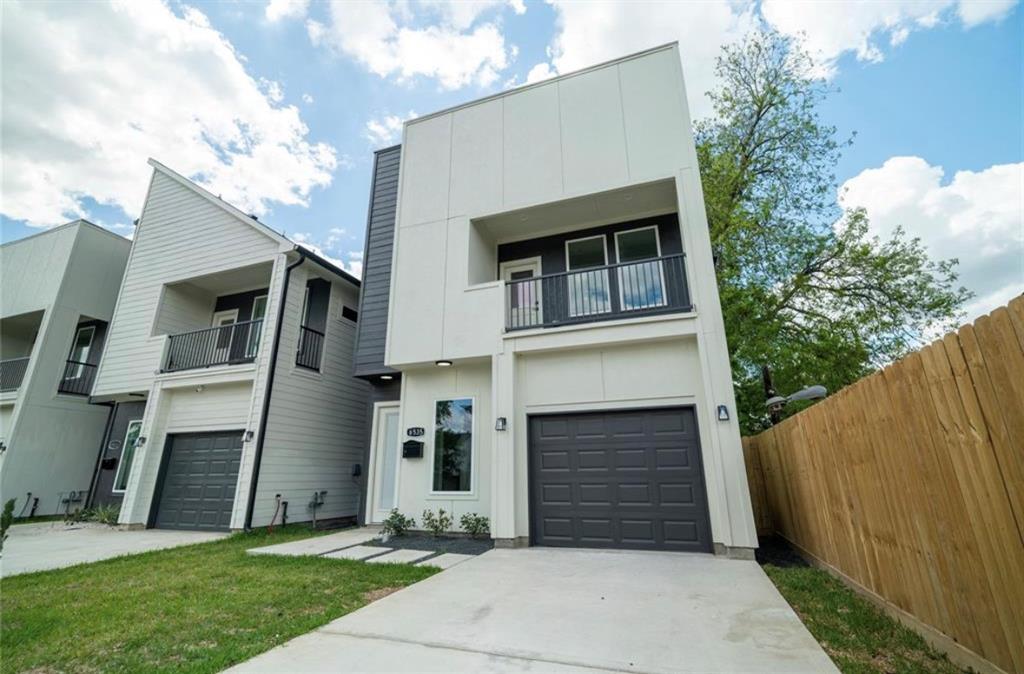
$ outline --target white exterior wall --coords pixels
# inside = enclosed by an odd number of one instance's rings
[[[94,226],[79,222],[0,247],[0,282],[3,317],[38,311],[44,311],[31,359],[13,403],[4,405],[1,435],[8,446],[3,461],[1,499],[17,498],[15,512],[21,511],[27,492],[40,499],[36,515],[54,514],[65,510],[60,501],[69,491],[88,491],[109,409],[89,404],[87,397],[61,394],[57,390],[75,335],[77,323],[87,318],[110,321],[131,242]],[[72,508],[85,506],[83,501]]]
[[[525,535],[525,416],[531,404],[521,390],[542,381],[548,405],[575,405],[595,410],[611,405],[675,400],[697,405],[714,541],[728,546],[753,547],[757,545],[743,462],[729,362],[678,48],[672,45],[406,123],[404,133],[385,363],[404,372],[401,430],[420,424],[440,386],[421,391],[422,369],[439,360],[489,359],[493,415],[477,418],[482,434],[493,428],[495,415],[513,420],[509,432],[489,432],[494,450],[492,489],[493,536],[503,538]],[[552,221],[547,232],[535,227],[519,237],[506,229],[497,240],[488,240],[473,222],[525,208],[656,182],[668,181],[674,188],[690,294],[697,311],[653,320],[633,319],[544,331],[542,336],[503,338],[504,288],[495,278],[494,249],[503,241],[540,236],[566,224]],[[418,482],[400,484],[402,508],[414,516],[424,493]],[[547,359],[558,377],[519,361],[527,351],[558,351]],[[600,358],[599,368],[594,359],[612,342],[652,342]],[[572,223],[580,228],[603,222],[614,213],[597,208],[591,220]],[[686,379],[664,389],[666,365]],[[714,413],[717,405],[727,405],[731,419],[719,422]],[[594,382],[596,374],[616,380],[612,389]]]
[[[422,527],[422,512],[426,509],[436,510],[443,509],[452,515],[457,530],[459,517],[466,513],[475,513],[489,517],[491,504],[491,439],[493,427],[490,362],[482,361],[442,369],[432,368],[409,370],[403,373],[399,427],[399,441],[407,440],[404,429],[417,426],[425,428],[425,435],[416,439],[424,442],[424,454],[422,458],[400,458],[397,478],[398,510],[415,518],[418,527]],[[473,446],[471,492],[457,494],[432,492],[432,471],[434,452],[434,418],[436,401],[456,398],[472,398],[474,402],[473,423]]]
[[[244,223],[223,208],[156,169],[153,176],[141,219],[136,231],[132,251],[93,394],[100,397],[148,391],[161,364],[166,336],[158,331],[156,322],[166,284],[277,259],[279,245],[274,240]],[[170,323],[161,322],[161,328],[174,331],[196,313],[178,305],[178,310],[168,314]],[[268,321],[264,322],[264,336],[270,334]],[[191,324],[188,330],[204,326]],[[268,306],[268,318],[273,309]]]
[[[317,520],[356,516],[361,495],[357,480],[351,476],[353,464],[362,462],[366,430],[366,406],[370,385],[352,377],[355,324],[341,317],[342,306],[358,308],[358,293],[351,285],[329,275],[323,277],[332,282],[320,373],[297,367],[294,356],[299,339],[300,318],[307,279],[316,277],[318,268],[309,261],[292,271],[282,331],[253,517],[253,526],[269,525],[276,505],[275,494],[289,502],[289,522],[306,521],[313,517],[307,505],[315,492],[326,490],[325,503],[317,512]]]

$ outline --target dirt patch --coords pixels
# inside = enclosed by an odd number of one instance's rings
[[[395,586],[397,587],[384,587],[362,593],[363,599],[368,603],[378,600],[395,592],[404,588]]]

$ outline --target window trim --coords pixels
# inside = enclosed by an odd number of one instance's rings
[[[477,465],[477,401],[475,395],[453,395],[436,398],[432,401],[431,414],[432,424],[430,460],[429,468],[427,472],[428,486],[427,497],[464,498],[477,498],[477,481],[476,477]],[[470,489],[466,491],[434,491],[434,467],[437,454],[436,437],[436,421],[437,403],[443,401],[464,400],[469,399],[473,408],[470,438]]]
[[[253,303],[252,307],[250,311],[250,321],[259,320],[255,316],[255,311],[257,302],[262,298],[265,302],[263,317],[259,317],[264,320],[266,316],[266,312],[269,307],[269,292],[268,294],[256,295],[253,299]]]
[[[571,267],[569,253],[569,244],[600,238],[602,241],[604,253],[604,264],[599,266],[608,266],[608,247],[607,236],[604,234],[599,234],[573,239],[567,239],[564,243],[566,265],[565,269],[567,273],[574,271]],[[586,271],[586,269],[581,269],[578,271]],[[589,269],[595,269],[595,267],[590,267]]]
[[[130,471],[126,479],[125,487],[122,489],[117,489],[119,478],[124,470],[125,465],[124,456],[127,444],[127,439],[131,431],[132,425],[137,423],[139,426],[139,434],[141,437],[141,430],[143,419],[131,419],[126,426],[125,437],[122,446],[117,470],[114,477],[111,488],[111,493],[118,494],[124,494],[127,490],[127,480],[130,479]],[[133,447],[132,463],[134,462],[135,456]]]
[[[625,234],[633,233],[646,230],[654,230],[655,234],[656,250],[656,258],[662,257],[662,249],[660,241],[660,231],[658,225],[650,225],[627,230],[614,231],[615,239],[616,264],[622,263],[619,242],[619,236]],[[646,261],[648,259],[656,259],[654,258],[646,258],[642,260],[629,261],[628,263],[637,263]]]

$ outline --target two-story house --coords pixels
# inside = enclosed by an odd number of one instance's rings
[[[96,448],[104,431],[109,409],[88,404],[131,242],[87,221],[79,220],[0,246],[0,474],[2,481],[0,502],[15,498],[15,516],[51,515],[80,509],[85,505],[96,459]]]
[[[95,478],[94,503],[120,503],[120,524],[168,528],[226,530],[286,521],[354,519],[361,499],[358,480],[364,440],[366,384],[351,377],[359,290],[359,280],[152,159],[153,174],[136,232],[93,393],[93,402],[114,404]]]
[[[737,423],[729,362],[678,46],[672,44],[408,121],[401,146],[377,152],[371,199],[355,374],[373,385],[364,520],[379,523],[393,507],[418,519],[423,509],[486,515],[498,544],[708,551],[749,557],[757,545]]]

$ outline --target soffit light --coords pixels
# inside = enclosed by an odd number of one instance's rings
[[[435,365],[439,367],[448,367],[452,366],[452,361],[448,360],[439,360],[435,362]]]

